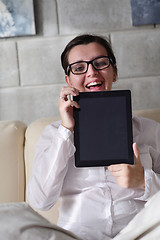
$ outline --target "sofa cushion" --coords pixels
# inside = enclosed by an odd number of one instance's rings
[[[134,111],[134,114],[142,117],[148,118],[154,120],[158,122],[160,122],[160,109],[148,109],[144,110],[140,110]]]
[[[25,160],[26,178],[26,187],[27,185],[29,180],[32,172],[32,168],[35,151],[36,145],[41,134],[45,127],[49,124],[55,121],[60,119],[60,117],[56,116],[58,117],[49,118],[39,119],[31,123],[28,127],[26,131],[25,138]],[[58,215],[59,215],[58,210],[60,202],[61,201],[58,201],[55,206],[51,209],[47,211],[42,211],[35,209],[34,209],[44,217],[46,218],[51,222],[55,224],[57,223]],[[26,197],[26,202],[28,202],[27,198]]]
[[[26,127],[26,126],[23,122],[17,121],[0,121],[0,202],[11,202],[24,201],[25,184],[24,161],[24,135]]]
[[[29,125],[26,132],[25,154],[26,174],[26,184],[28,184],[29,179],[31,175],[34,156],[36,144],[45,126],[56,120],[60,119],[60,117],[52,117],[54,118],[49,118],[39,119]],[[160,109],[154,109],[148,110],[141,110],[132,112],[136,115],[152,119],[156,121],[160,122]],[[51,209],[48,211],[38,211],[41,215],[45,217],[53,223],[57,223],[58,215],[58,209],[60,201],[58,201],[56,205]]]

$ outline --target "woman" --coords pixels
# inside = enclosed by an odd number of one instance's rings
[[[116,81],[117,73],[116,61],[110,45],[104,38],[98,36],[88,35],[81,35],[72,40],[66,47],[61,57],[62,65],[65,72],[65,80],[68,86],[61,89],[60,96],[58,104],[61,118],[61,121],[52,124],[46,127],[41,137],[37,146],[32,176],[29,183],[27,191],[28,199],[33,207],[46,210],[52,207],[56,202],[60,195],[61,198],[60,214],[58,224],[62,227],[73,232],[83,239],[92,240],[111,239],[141,210],[148,199],[156,193],[160,188],[160,129],[159,123],[149,120],[133,116],[133,127],[134,141],[133,148],[135,159],[135,165],[124,164],[112,165],[108,167],[80,168],[75,168],[74,163],[74,157],[75,149],[73,139],[74,120],[73,115],[73,106],[79,108],[78,104],[74,101],[68,99],[68,95],[77,96],[79,92],[94,91],[108,91],[112,89],[112,83]]]

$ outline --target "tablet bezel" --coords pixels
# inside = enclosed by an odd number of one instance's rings
[[[108,91],[90,92],[80,92],[78,96],[74,97],[73,98],[74,101],[77,101],[81,108],[81,99],[86,99],[86,102],[88,98],[97,98],[97,102],[100,97],[107,97],[105,98],[114,97],[125,97],[126,103],[126,116],[127,124],[126,128],[127,132],[128,144],[127,149],[128,147],[128,158],[124,159],[120,159],[100,160],[101,159],[93,160],[89,160],[82,161],[81,159],[80,146],[79,136],[80,137],[79,131],[80,133],[79,124],[79,117],[81,113],[80,109],[78,109],[74,107],[73,109],[73,113],[75,121],[74,134],[74,143],[76,148],[75,157],[75,166],[78,167],[93,167],[108,166],[112,164],[117,164],[121,163],[134,164],[134,158],[132,144],[133,146],[133,139],[132,120],[132,116],[131,95],[131,91],[129,90],[116,90],[112,91]]]

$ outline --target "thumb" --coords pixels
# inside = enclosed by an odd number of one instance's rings
[[[133,143],[133,150],[135,158],[135,163],[136,163],[140,162],[139,151],[138,147],[136,143]]]

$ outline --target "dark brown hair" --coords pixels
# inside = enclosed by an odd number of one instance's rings
[[[84,35],[80,35],[76,37],[68,43],[61,55],[61,63],[66,75],[68,75],[67,70],[68,65],[69,65],[68,61],[68,57],[70,50],[74,47],[78,45],[85,45],[94,42],[98,43],[103,46],[106,50],[110,59],[111,64],[113,68],[117,75],[116,59],[113,52],[112,48],[109,42],[103,37],[97,35],[85,34]]]

